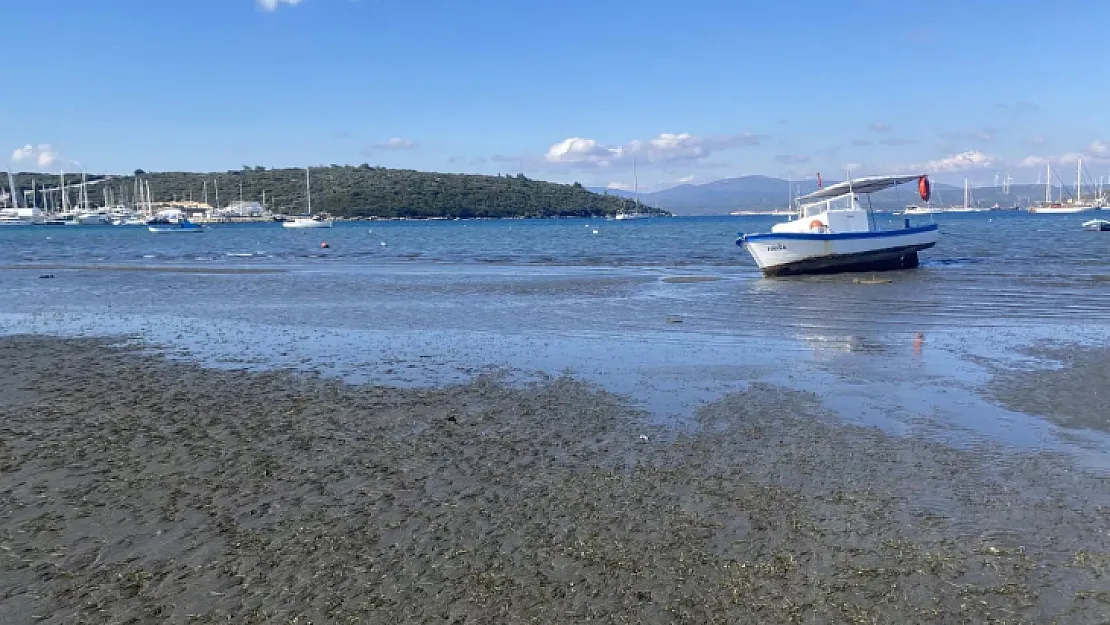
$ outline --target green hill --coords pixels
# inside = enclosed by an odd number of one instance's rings
[[[333,166],[312,168],[312,199],[314,212],[327,212],[337,217],[476,218],[602,216],[636,209],[635,203],[629,199],[593,193],[578,184],[566,185],[528,179],[522,175],[510,176],[464,175],[380,168],[368,166]],[[215,204],[215,192],[218,187],[221,206],[239,200],[241,184],[243,200],[260,202],[265,191],[266,206],[280,213],[294,214],[306,212],[304,169],[266,169],[262,167],[246,167],[241,170],[216,173],[158,172],[135,172],[143,181],[148,181],[155,202],[190,199],[200,201],[207,181],[209,202]],[[89,195],[93,203],[102,205],[104,184],[110,188],[116,201],[130,199],[136,176],[112,176],[90,188]],[[58,176],[22,173],[17,175],[16,186],[30,190],[33,177],[39,185],[58,186]],[[67,184],[79,182],[80,176],[67,174]],[[667,214],[661,210],[644,208],[645,212]],[[89,176],[89,181],[100,180],[105,176]],[[71,201],[76,198],[76,189],[71,189]]]

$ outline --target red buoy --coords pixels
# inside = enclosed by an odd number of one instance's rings
[[[920,176],[918,183],[919,194],[922,200],[928,202],[931,197],[931,184],[926,176]]]
[[[326,242],[322,242],[320,245],[321,248],[326,249],[330,247],[328,243],[325,241]]]

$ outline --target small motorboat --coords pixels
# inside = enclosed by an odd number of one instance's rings
[[[1110,220],[1104,219],[1093,219],[1082,224],[1083,230],[1093,231],[1110,232]]]
[[[859,201],[860,195],[867,195],[906,183],[917,182],[922,201],[929,202],[932,187],[924,174],[911,175],[866,177],[838,183],[795,199],[798,218],[773,225],[770,233],[741,234],[736,243],[750,253],[765,276],[774,276],[905,269],[916,268],[919,264],[918,252],[932,247],[938,242],[939,232],[936,224],[911,226],[908,217],[901,228],[883,229],[878,226],[869,202],[865,205]]]
[[[148,230],[153,233],[199,233],[204,231],[203,226],[192,222],[183,216],[176,219],[164,217],[157,217],[147,222]]]

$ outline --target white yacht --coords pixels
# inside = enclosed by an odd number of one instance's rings
[[[334,220],[328,217],[321,215],[313,216],[312,212],[310,178],[310,170],[306,167],[306,193],[308,214],[305,216],[299,216],[289,221],[282,222],[283,227],[303,229],[310,228],[332,228]]]
[[[1038,214],[1074,214],[1098,210],[1101,204],[1097,201],[1083,201],[1082,196],[1082,159],[1079,159],[1078,164],[1077,185],[1076,189],[1077,193],[1075,198],[1067,202],[1060,201],[1054,202],[1052,198],[1051,171],[1051,164],[1047,165],[1046,190],[1045,201],[1029,205],[1028,212]]]

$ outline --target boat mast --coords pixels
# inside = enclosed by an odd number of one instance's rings
[[[1077,205],[1081,199],[1081,189],[1082,167],[1082,158],[1079,158],[1077,168],[1077,180],[1076,201]]]
[[[964,209],[967,209],[969,206],[969,183],[967,178],[965,178],[964,191]]]
[[[1051,164],[1049,163],[1045,166],[1047,167],[1046,174],[1046,194],[1045,198],[1046,204],[1051,204]]]
[[[78,205],[78,210],[86,211],[88,210],[87,187],[87,179],[84,167],[82,170],[82,182],[79,190]]]
[[[60,171],[59,178],[60,176],[60,181],[59,192],[61,196],[61,207],[63,212],[68,211],[68,191],[66,187],[64,171]]]
[[[636,209],[637,212],[640,212],[640,201],[638,191],[638,183],[637,162],[635,158],[633,159],[634,177],[634,194]]]
[[[312,211],[311,195],[310,178],[310,168],[306,166],[306,196],[307,200],[308,216],[311,217]]]

